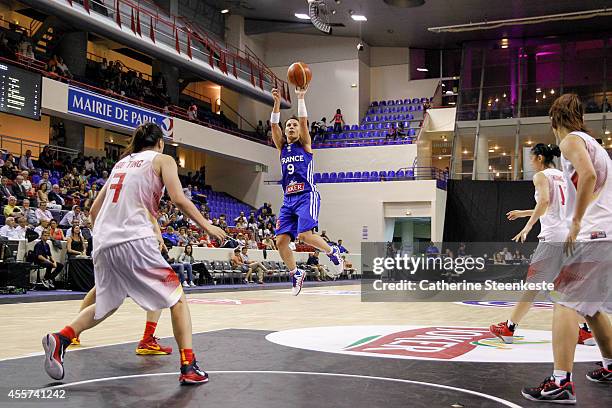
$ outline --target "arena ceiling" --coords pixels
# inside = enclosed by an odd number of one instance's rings
[[[463,41],[476,40],[545,36],[609,30],[612,25],[612,15],[567,21],[557,21],[476,31],[445,33],[435,33],[427,30],[431,27],[458,25],[488,21],[522,18],[609,8],[612,13],[612,0],[426,0],[424,5],[412,8],[401,8],[388,5],[386,0],[326,0],[328,6],[336,11],[329,21],[334,24],[333,35],[357,37],[361,35],[364,41],[373,46],[408,46],[424,48],[455,48]],[[307,13],[307,0],[205,0],[219,10],[229,9],[231,13],[246,16],[246,34],[256,34],[274,32],[318,33],[308,21],[300,20],[293,15],[297,12]],[[369,21],[362,23],[351,20],[349,13],[350,9],[356,14],[365,15]],[[399,3],[411,0],[394,0]]]

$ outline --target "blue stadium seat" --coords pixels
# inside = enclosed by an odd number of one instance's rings
[[[404,99],[403,101],[403,105],[404,103],[405,105],[410,103],[410,99]]]
[[[387,172],[385,171],[381,171],[380,170],[379,175],[381,178],[384,177],[386,178],[387,176]]]
[[[419,102],[419,98],[413,98],[411,103],[414,104],[420,103]]]
[[[359,128],[359,126],[357,125],[352,125],[350,130],[358,130]]]
[[[356,171],[355,173],[354,171],[353,178],[354,180],[352,181],[360,181],[362,176],[362,175],[361,171]]]
[[[378,181],[380,180],[379,175],[377,171],[371,171],[369,175],[369,180],[372,181]]]
[[[366,122],[371,122],[373,120],[372,117],[368,116],[366,116],[365,119]]]
[[[424,103],[428,101],[428,98],[424,97],[422,98],[421,99],[421,103]]]
[[[336,172],[332,172],[329,174],[329,178],[330,182],[336,182],[338,177],[337,173]]]
[[[329,182],[329,174],[325,172],[321,174],[321,177],[320,181],[321,183],[325,183]]]
[[[380,101],[379,104],[379,106],[386,106],[386,101]]]
[[[328,126],[327,128],[327,132],[332,132],[334,130],[333,126]]]
[[[366,124],[362,124],[359,128],[361,130],[367,130],[367,126]]]
[[[373,101],[371,105],[372,106],[378,106],[378,101]]]
[[[383,114],[389,113],[389,109],[388,108],[384,108],[382,111]]]
[[[346,172],[345,177],[345,182],[349,182],[353,181],[354,176],[353,172]]]
[[[422,105],[418,105],[417,108],[418,111],[422,111],[423,110],[423,106]]]
[[[415,111],[415,107],[412,105],[409,106],[409,111]]]
[[[343,172],[339,172],[337,176],[337,181],[340,182],[345,182],[346,174]]]
[[[405,173],[404,170],[399,170],[396,175],[396,176],[398,179],[402,179],[405,177]]]
[[[392,106],[394,105],[394,101],[392,100],[388,100],[387,102],[387,106]]]
[[[344,125],[343,128],[344,131],[346,131],[350,130],[350,126],[348,125]]]
[[[400,105],[402,104],[402,100],[398,99],[395,101],[395,105]]]

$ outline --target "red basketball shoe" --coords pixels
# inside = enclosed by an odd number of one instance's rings
[[[208,382],[209,378],[207,373],[199,368],[195,359],[189,364],[181,366],[181,373],[179,378],[179,382],[183,385],[190,385],[203,384]]]
[[[491,325],[489,329],[491,333],[500,339],[507,344],[513,344],[513,338],[514,332],[508,327],[507,322],[502,322],[495,325]]]
[[[589,330],[582,327],[580,327],[579,332],[578,344],[590,346],[595,346],[596,342],[592,334]]]
[[[136,354],[141,355],[167,355],[172,353],[172,347],[168,346],[163,346],[157,343],[157,337],[151,336],[146,339],[142,339],[139,343],[136,349]]]

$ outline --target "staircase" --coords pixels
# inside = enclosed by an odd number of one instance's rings
[[[59,19],[54,16],[48,16],[42,23],[36,32],[32,36],[32,41],[34,45],[34,51],[39,55],[43,56],[42,60],[48,60],[54,54],[54,50],[56,49],[65,33],[59,20]]]

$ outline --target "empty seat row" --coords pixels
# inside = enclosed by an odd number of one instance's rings
[[[379,122],[388,121],[409,120],[413,120],[415,119],[413,114],[409,114],[385,115],[377,115],[371,114],[373,115],[367,115],[364,119],[365,122]]]
[[[405,138],[392,140],[383,138],[381,139],[374,139],[360,140],[355,142],[349,141],[335,141],[323,143],[317,143],[313,144],[313,148],[317,149],[328,148],[336,148],[359,147],[373,146],[386,145],[393,145],[410,144],[414,143],[414,138]]]
[[[369,114],[377,114],[398,113],[415,112],[424,110],[422,105],[408,105],[410,106],[392,107],[372,107],[366,112]]]
[[[373,101],[370,106],[389,106],[404,105],[411,104],[424,103],[434,98],[431,98],[431,99],[424,97],[420,98],[411,98],[413,99],[407,98],[402,100],[400,99],[395,100],[379,101]]]
[[[413,170],[404,171],[403,169],[397,172],[393,171],[363,171],[347,172],[315,173],[314,176],[315,183],[333,183],[356,182],[372,182],[385,181],[406,180],[410,180],[414,179],[414,175]]]
[[[354,132],[347,132],[338,134],[334,133],[330,134],[325,140],[336,140],[357,139],[372,138],[383,137],[387,137],[389,133],[387,130],[372,130],[374,131]],[[403,136],[416,136],[416,128],[405,129]]]

